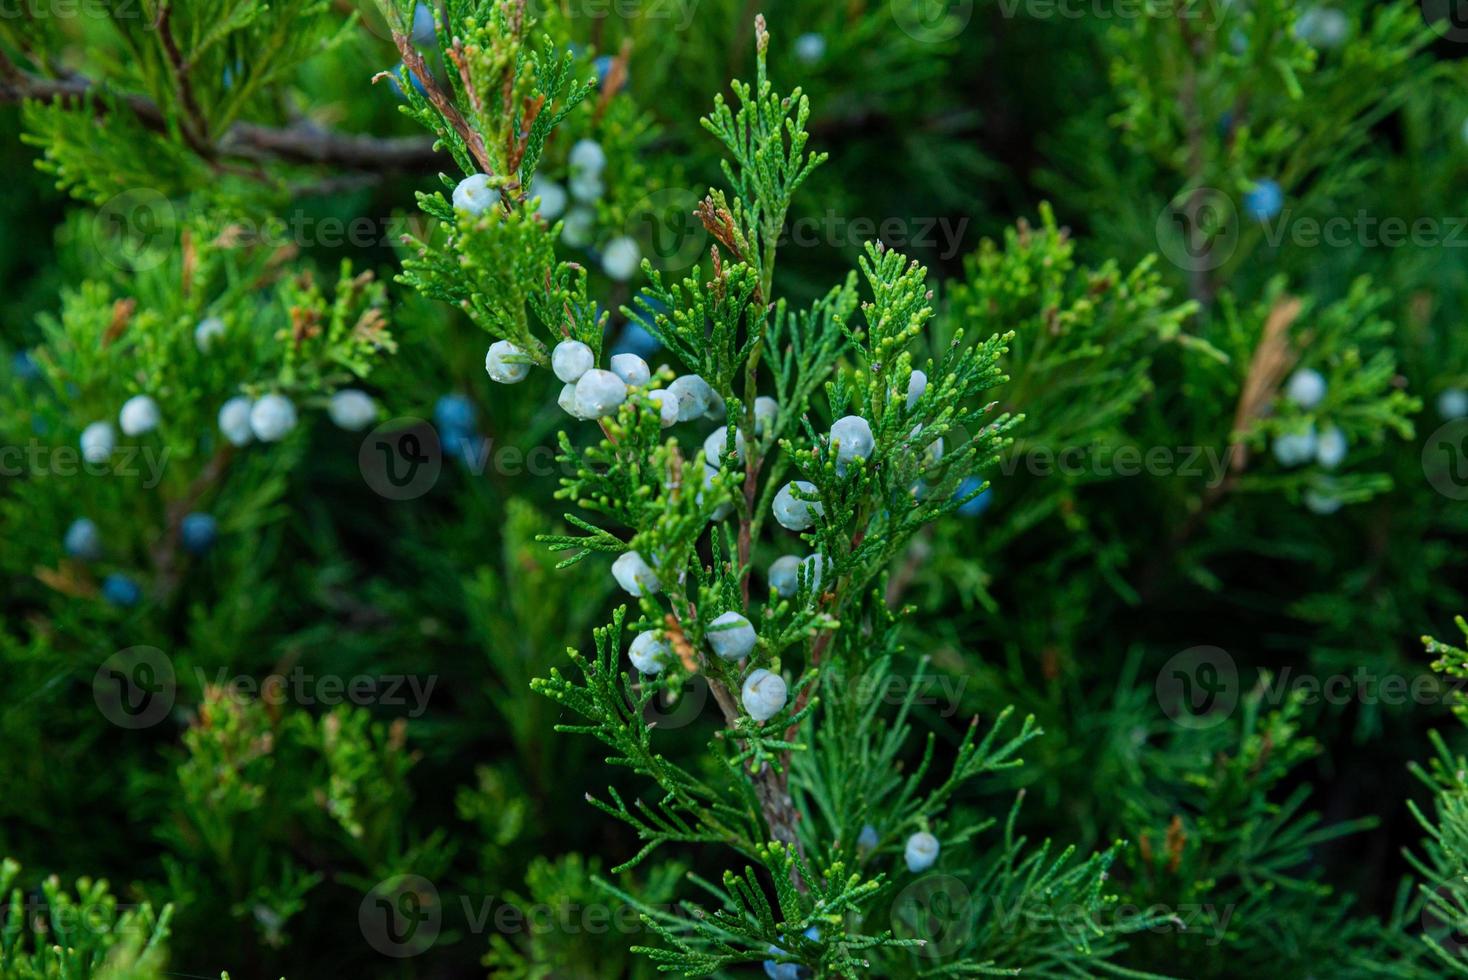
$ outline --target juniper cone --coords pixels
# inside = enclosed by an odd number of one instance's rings
[[[169,977],[917,978],[922,977],[1442,978],[1468,973],[1468,701],[1468,357],[1461,190],[1468,159],[1467,38],[1446,3],[1281,0],[1140,6],[936,3],[532,3],[525,0],[151,0],[145,3],[13,3],[0,12],[0,230],[0,980],[164,980]]]

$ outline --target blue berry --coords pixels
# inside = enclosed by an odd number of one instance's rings
[[[400,62],[386,73],[389,86],[396,97],[400,99],[406,99],[399,78],[406,73],[414,90],[421,96],[427,97],[427,89],[417,75],[407,70],[405,64]]]
[[[783,677],[768,670],[762,668],[754,671],[744,681],[741,691],[741,701],[746,711],[755,721],[762,722],[767,721],[785,708],[788,698],[788,689]]]
[[[223,336],[226,332],[226,326],[223,320],[216,316],[209,316],[200,321],[196,326],[194,332],[195,347],[202,353],[207,353],[212,347],[217,339]]]
[[[870,425],[865,419],[855,415],[848,415],[836,421],[832,426],[830,434],[831,445],[836,457],[837,473],[844,476],[850,463],[858,459],[869,459],[874,449],[874,440]]]
[[[621,378],[609,371],[598,369],[588,371],[576,382],[575,403],[576,413],[585,419],[594,419],[614,413],[626,399],[627,385]]]
[[[1285,433],[1276,437],[1273,444],[1273,453],[1280,464],[1287,467],[1298,466],[1308,462],[1315,456],[1317,447],[1317,435],[1313,425],[1309,425],[1304,429],[1298,432]]]
[[[599,86],[604,86],[611,71],[615,60],[612,55],[601,55],[595,59],[594,64],[597,73]],[[630,73],[623,76],[623,88],[627,87],[630,83]]]
[[[907,840],[904,852],[904,859],[910,872],[919,873],[929,868],[936,862],[940,849],[939,841],[933,834],[924,831],[913,834]]]
[[[574,340],[562,340],[552,351],[551,364],[553,373],[564,383],[574,383],[595,366],[595,355],[589,346],[582,342]]]
[[[643,674],[656,675],[664,669],[671,654],[671,650],[667,643],[659,639],[655,631],[643,631],[636,636],[629,647],[629,658],[635,667]]]
[[[1351,22],[1345,13],[1337,9],[1325,7],[1314,7],[1303,12],[1295,22],[1294,33],[1301,40],[1318,49],[1331,50],[1340,48],[1349,37]]]
[[[1344,502],[1337,497],[1319,490],[1312,488],[1305,491],[1303,497],[1306,507],[1317,515],[1326,516],[1333,514],[1341,509]]]
[[[195,555],[203,555],[211,549],[217,538],[217,520],[211,515],[200,512],[194,512],[185,516],[180,525],[180,535],[182,543],[186,550]]]
[[[333,394],[328,404],[328,414],[334,424],[347,431],[360,431],[373,422],[377,416],[377,407],[375,401],[366,393],[357,389],[342,389]]]
[[[766,396],[758,396],[755,400],[754,407],[755,429],[756,435],[763,436],[776,422],[779,411],[779,404],[774,398]]]
[[[584,248],[591,244],[595,235],[596,217],[594,210],[582,204],[571,208],[562,222],[561,239],[567,245],[573,248]]]
[[[1437,401],[1437,410],[1442,418],[1449,421],[1468,417],[1468,391],[1460,388],[1452,388],[1442,391]]]
[[[970,518],[976,518],[983,514],[992,503],[992,489],[983,489],[978,495],[966,500],[963,499],[980,490],[985,481],[981,477],[975,476],[968,476],[962,481],[955,493],[956,498],[965,501],[958,507],[957,512],[962,516]]]
[[[17,351],[12,358],[12,368],[16,376],[23,381],[33,381],[40,377],[40,367],[28,351]]]
[[[557,181],[537,175],[533,178],[529,189],[530,197],[538,200],[537,213],[548,222],[556,221],[565,211],[568,201],[567,190]]]
[[[1328,386],[1326,380],[1319,371],[1309,368],[1302,368],[1294,373],[1287,382],[1285,390],[1286,397],[1304,409],[1311,410],[1318,406],[1325,398]]]
[[[245,396],[237,396],[228,400],[221,408],[218,414],[218,425],[226,440],[236,447],[241,447],[253,441],[254,435],[251,425],[252,402]]]
[[[610,360],[610,369],[624,381],[629,387],[640,387],[648,384],[651,378],[651,372],[646,360],[634,353],[619,353],[613,355]]]
[[[727,453],[729,428],[721,427],[710,434],[706,439],[703,445],[705,460],[708,465],[719,469],[723,464]],[[742,434],[735,430],[733,451],[739,465],[743,466],[745,459],[745,441]]]
[[[769,585],[780,596],[784,598],[794,597],[798,589],[798,576],[803,560],[796,555],[784,555],[771,563],[768,574]]]
[[[1347,440],[1343,431],[1337,426],[1330,426],[1320,434],[1316,447],[1316,460],[1323,467],[1327,469],[1335,469],[1344,461],[1348,448]]]
[[[142,591],[139,585],[129,577],[119,574],[110,574],[104,580],[102,586],[102,594],[111,604],[122,607],[130,607],[135,606],[142,600]]]
[[[295,408],[289,399],[277,393],[272,393],[264,396],[255,402],[251,408],[249,417],[250,427],[255,437],[263,442],[276,442],[282,440],[295,427],[297,420]]]
[[[568,157],[569,167],[573,176],[586,175],[596,176],[601,174],[607,163],[606,153],[597,141],[583,138],[573,145]]]
[[[439,429],[450,432],[468,432],[473,430],[475,425],[475,410],[471,401],[463,394],[451,393],[440,397],[435,404],[434,413],[435,422]]]
[[[1284,194],[1280,185],[1272,179],[1265,178],[1258,181],[1244,196],[1243,203],[1246,213],[1257,220],[1266,220],[1278,214],[1284,204]]]
[[[745,658],[752,652],[757,641],[757,635],[750,621],[740,613],[730,611],[722,614],[713,620],[706,634],[709,643],[716,655],[725,660],[733,661]]]
[[[78,518],[68,528],[64,537],[64,548],[69,555],[84,561],[94,561],[101,557],[102,551],[101,535],[98,526],[89,518]]]
[[[585,206],[593,205],[605,195],[605,184],[600,173],[590,173],[584,172],[572,176],[569,185],[569,192],[571,197]]]
[[[704,492],[712,489],[715,478],[719,475],[719,471],[716,467],[705,464],[704,469],[703,488],[696,497],[696,502],[702,505],[704,498]],[[720,521],[729,516],[734,506],[730,500],[726,499],[717,505],[710,515],[710,521]]]
[[[781,963],[771,959],[762,962],[768,980],[803,980],[800,964],[791,963]],[[771,944],[769,951],[772,956],[780,956],[787,955],[785,951]]]
[[[604,272],[614,281],[623,282],[629,281],[637,272],[641,258],[640,248],[635,240],[625,235],[614,239],[607,243],[603,251],[602,264]]]
[[[637,551],[628,551],[619,556],[612,564],[612,574],[617,583],[632,596],[639,597],[645,594],[657,593],[661,588],[661,583],[656,573]]]
[[[664,389],[649,391],[646,396],[658,407],[661,428],[669,428],[678,421],[678,400]]]
[[[796,531],[805,531],[813,525],[815,518],[823,514],[823,506],[820,502],[797,498],[793,493],[797,490],[808,497],[818,496],[815,485],[806,481],[793,481],[783,486],[777,493],[772,504],[773,515],[779,524],[789,530]]]
[[[495,206],[500,198],[499,191],[490,185],[491,177],[482,173],[477,173],[460,181],[453,192],[452,199],[455,208],[475,216],[480,216]]]
[[[531,365],[524,350],[506,340],[500,340],[490,346],[486,354],[485,369],[492,381],[503,384],[516,384],[522,382],[528,375]]]
[[[879,836],[877,830],[873,824],[865,824],[860,832],[856,842],[858,847],[862,849],[869,850],[876,848],[879,843]]]
[[[820,62],[825,54],[827,46],[826,38],[819,33],[811,32],[798,36],[795,42],[795,53],[798,60],[805,64],[814,64]]]
[[[90,423],[82,432],[79,441],[83,457],[88,464],[104,464],[111,456],[116,446],[116,434],[111,424],[104,421]]]
[[[821,586],[824,568],[824,558],[818,553],[807,556],[801,563],[801,574],[808,579],[808,586],[812,593],[819,593]]]
[[[913,410],[925,392],[928,382],[926,373],[915,368],[910,375],[907,392],[906,407],[909,412]]]
[[[123,433],[131,438],[145,434],[156,429],[160,421],[160,412],[155,400],[148,395],[140,394],[128,399],[123,405],[119,413],[119,425]]]
[[[679,421],[688,421],[705,416],[709,410],[713,395],[712,389],[700,376],[693,374],[679,376],[669,386],[667,390],[678,400],[679,410]]]
[[[433,10],[428,3],[420,2],[414,8],[411,30],[411,38],[414,44],[420,46],[430,46],[436,44],[436,24]]]

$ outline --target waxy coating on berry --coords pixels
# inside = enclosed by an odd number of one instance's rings
[[[874,450],[874,440],[870,425],[863,417],[849,414],[833,423],[830,433],[831,446],[836,457],[838,474],[845,475],[848,465],[855,460],[869,458]]]
[[[788,688],[782,676],[762,668],[754,671],[745,679],[741,691],[741,701],[747,713],[756,721],[763,722],[773,717],[783,710],[788,700]]]
[[[1324,400],[1327,390],[1327,382],[1318,370],[1303,368],[1294,373],[1287,382],[1285,392],[1288,398],[1302,408],[1308,410],[1315,408]]]
[[[909,412],[913,410],[927,389],[928,379],[926,373],[921,370],[914,369],[911,373],[907,389],[906,408]]]
[[[567,190],[557,181],[537,175],[532,180],[529,190],[530,199],[539,201],[535,211],[547,222],[554,222],[564,213],[569,200]]]
[[[661,584],[656,573],[637,551],[628,551],[619,556],[612,564],[612,573],[614,578],[621,587],[634,597],[660,592]]]
[[[486,353],[485,368],[491,380],[503,384],[513,384],[520,383],[528,376],[531,364],[525,351],[507,340],[500,340],[491,345]]]
[[[721,659],[733,661],[745,658],[752,652],[757,640],[757,635],[750,621],[740,613],[730,611],[722,614],[713,620],[707,631],[706,636],[710,646]]]
[[[705,461],[708,465],[721,468],[727,455],[729,432],[728,427],[721,427],[710,434],[705,440],[703,446]],[[734,452],[738,464],[742,466],[745,461],[745,441],[742,434],[735,429],[734,440]]]
[[[116,445],[116,433],[111,423],[103,421],[90,423],[82,432],[79,441],[83,458],[88,464],[103,464],[111,457]]]
[[[119,413],[119,426],[125,436],[134,437],[148,433],[157,428],[161,420],[161,415],[156,401],[148,395],[142,394],[129,398],[123,405]]]
[[[358,389],[342,389],[333,394],[328,404],[328,415],[334,424],[347,431],[360,431],[372,423],[377,417],[377,405],[370,395]]]
[[[1308,462],[1316,455],[1317,435],[1313,425],[1309,425],[1301,431],[1285,433],[1276,437],[1272,446],[1273,453],[1279,463],[1287,467],[1299,466]]]
[[[636,636],[629,647],[629,658],[634,666],[643,674],[654,675],[660,673],[667,664],[671,655],[671,649],[666,642],[659,639],[656,631],[643,631]]]
[[[785,554],[771,563],[768,574],[769,585],[780,597],[789,598],[794,596],[798,589],[798,576],[803,561],[799,556]]]
[[[758,396],[755,400],[754,407],[755,429],[756,435],[763,436],[775,423],[778,417],[779,409],[778,403],[774,398],[767,396]]]
[[[720,472],[718,468],[705,464],[704,468],[703,489],[697,494],[697,501],[701,506],[704,501],[704,493],[713,489],[713,482]],[[720,521],[729,516],[733,509],[733,503],[725,498],[710,514],[710,521]]]
[[[567,245],[574,248],[585,248],[591,244],[595,233],[596,217],[593,209],[579,205],[568,211],[562,224],[561,239]]]
[[[702,417],[708,412],[713,393],[706,381],[696,374],[681,375],[671,383],[667,390],[678,400],[679,410],[679,421],[685,422]]]
[[[647,392],[647,397],[657,406],[661,427],[665,429],[677,423],[679,407],[677,398],[664,388]]]
[[[936,862],[940,849],[939,840],[930,833],[923,831],[915,833],[908,838],[904,851],[904,859],[910,872],[919,873],[929,868]]]
[[[566,383],[575,383],[588,371],[595,367],[595,356],[591,348],[583,342],[575,340],[563,340],[552,351],[551,362],[552,370],[558,379]]]
[[[218,425],[226,440],[235,447],[243,447],[253,441],[254,435],[250,421],[253,404],[249,398],[242,396],[237,396],[226,401],[219,411],[217,419]]]
[[[1443,391],[1437,399],[1437,409],[1440,416],[1445,420],[1450,421],[1468,417],[1468,390],[1457,388],[1451,388]]]
[[[100,529],[90,518],[78,518],[70,525],[65,533],[63,544],[68,555],[84,561],[95,561],[102,556],[102,543]]]
[[[825,564],[824,559],[819,553],[808,555],[801,563],[801,574],[807,578],[811,592],[816,594],[820,591]]]
[[[264,396],[254,403],[250,412],[250,426],[255,437],[263,442],[276,442],[281,440],[295,427],[297,420],[295,408],[289,399],[277,393],[272,393]]]
[[[602,267],[609,278],[619,282],[627,282],[637,273],[641,259],[641,251],[636,241],[630,237],[622,236],[609,241],[602,252]]]
[[[793,481],[783,486],[777,493],[772,504],[772,512],[777,522],[783,527],[792,531],[803,531],[809,529],[814,523],[815,518],[823,514],[823,506],[818,500],[812,501],[798,498],[794,495],[796,490],[809,497],[816,496],[816,486],[808,481]]]
[[[599,175],[605,168],[607,161],[606,154],[600,144],[590,139],[582,139],[573,145],[568,158],[569,167],[574,174]]]
[[[621,378],[607,370],[593,369],[586,372],[576,384],[575,405],[576,411],[582,418],[593,419],[614,413],[627,397],[627,385]]]
[[[487,174],[479,173],[470,176],[459,182],[452,194],[454,208],[479,217],[495,206],[500,198],[499,191],[490,186],[491,179]]]
[[[651,378],[651,372],[646,360],[634,353],[618,353],[611,357],[609,366],[613,373],[619,376],[629,387],[640,387],[647,384]]]

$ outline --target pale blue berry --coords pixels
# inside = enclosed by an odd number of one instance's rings
[[[614,281],[625,282],[631,279],[637,272],[641,258],[640,248],[635,240],[625,235],[609,241],[602,252],[602,264],[604,272]]]
[[[654,675],[660,673],[666,665],[671,654],[671,650],[667,643],[659,639],[655,631],[645,631],[638,634],[631,643],[629,650],[629,657],[633,665],[643,674]]]
[[[803,932],[803,936],[808,940],[812,942],[819,942],[821,938],[821,933],[818,926],[812,925]]]
[[[1309,368],[1302,368],[1292,375],[1286,384],[1286,396],[1302,408],[1308,410],[1315,408],[1323,401],[1327,391],[1327,384],[1320,372]]]
[[[667,389],[678,401],[679,411],[678,419],[685,422],[704,416],[708,411],[713,392],[707,382],[695,373],[676,378]]]
[[[194,332],[195,347],[201,352],[208,352],[218,338],[222,337],[226,331],[226,326],[223,320],[216,316],[209,316],[200,321],[196,326]]]
[[[661,428],[669,428],[678,421],[678,399],[668,391],[663,389],[647,392],[648,397],[658,408]]]
[[[824,569],[824,560],[820,553],[808,555],[801,563],[801,572],[808,579],[809,587],[812,593],[819,593]]]
[[[817,496],[816,486],[808,481],[792,481],[781,488],[777,493],[772,504],[772,511],[775,518],[781,526],[793,531],[803,531],[812,527],[815,517],[823,515],[823,505],[817,500],[798,499],[793,493],[797,490],[809,497]]]
[[[727,410],[724,398],[710,387],[709,398],[709,406],[703,417],[725,424],[727,417]]]
[[[1340,10],[1327,7],[1314,7],[1303,12],[1295,22],[1294,33],[1301,40],[1318,49],[1331,50],[1340,48],[1348,38],[1350,30],[1350,21],[1346,14]]]
[[[135,581],[125,575],[117,574],[110,574],[104,580],[102,586],[102,595],[115,606],[128,607],[136,606],[142,599],[142,590]]]
[[[747,657],[754,648],[757,638],[756,632],[748,619],[741,614],[733,611],[728,611],[713,620],[707,632],[708,642],[718,657],[727,660],[737,660]]]
[[[569,183],[569,190],[570,196],[583,205],[589,206],[600,200],[605,194],[605,186],[600,173],[581,173],[573,176]]]
[[[769,585],[780,596],[784,598],[794,597],[798,589],[798,576],[803,560],[796,555],[784,555],[771,563],[768,574]]]
[[[836,421],[832,426],[830,434],[831,445],[836,457],[836,466],[838,474],[845,475],[849,464],[858,459],[864,460],[870,457],[874,449],[874,439],[869,423],[858,415],[848,415]]]
[[[98,421],[90,424],[82,431],[79,442],[83,458],[89,464],[104,464],[111,456],[116,446],[116,433],[110,422]]]
[[[97,525],[90,518],[78,518],[67,529],[63,542],[66,552],[73,557],[85,561],[94,561],[100,558],[102,553],[102,544],[100,531]]]
[[[293,404],[285,396],[271,392],[255,402],[250,411],[250,427],[255,437],[263,442],[277,442],[284,438],[296,425],[297,417]]]
[[[236,447],[242,447],[253,441],[254,435],[251,426],[252,401],[245,396],[236,396],[225,402],[218,414],[218,425],[226,440]]]
[[[771,959],[763,961],[763,967],[768,980],[803,980],[800,964],[786,962],[782,963]],[[771,956],[781,956],[788,955],[786,951],[772,944],[768,950]]]
[[[522,382],[528,375],[531,365],[525,351],[507,340],[500,340],[490,346],[486,354],[485,369],[492,381],[503,384],[514,384]]]
[[[983,487],[984,481],[980,476],[969,476],[964,478],[955,492],[955,498],[965,501],[958,506],[958,512],[962,517],[975,518],[983,514],[988,508],[992,502],[992,489],[985,488],[975,496],[969,497]]]
[[[611,371],[620,377],[629,387],[640,387],[647,384],[651,378],[651,372],[646,360],[634,353],[619,353],[612,356],[609,364]]]
[[[754,407],[755,429],[756,435],[763,436],[776,422],[779,411],[779,404],[774,398],[767,396],[760,396],[755,399]]]
[[[911,373],[908,384],[906,403],[906,408],[909,412],[913,410],[925,392],[928,382],[927,374],[921,370],[914,369]]]
[[[865,824],[861,830],[856,842],[858,847],[867,850],[875,849],[879,843],[879,837],[878,832],[874,825],[870,824]]]
[[[709,491],[713,488],[713,482],[720,472],[717,468],[706,464],[704,468],[703,489],[697,496],[697,502],[702,505],[704,498],[704,492]],[[710,516],[711,521],[720,521],[729,516],[733,509],[733,503],[725,498],[713,511]]]
[[[1334,469],[1340,466],[1346,457],[1348,446],[1346,437],[1343,431],[1337,426],[1330,426],[1321,433],[1318,440],[1315,453],[1317,462],[1326,469]]]
[[[1249,191],[1245,193],[1243,201],[1244,210],[1252,217],[1261,221],[1269,219],[1279,213],[1284,204],[1284,193],[1278,182],[1271,179],[1265,178],[1257,181]]]
[[[328,404],[328,415],[334,424],[347,431],[360,431],[372,423],[377,417],[377,405],[370,395],[358,389],[342,389],[332,395]]]
[[[1316,455],[1317,437],[1314,425],[1309,425],[1301,431],[1283,434],[1276,437],[1273,444],[1273,453],[1280,464],[1289,467],[1299,466],[1310,461]]]
[[[577,414],[586,419],[593,419],[614,413],[626,399],[627,389],[626,382],[608,370],[593,369],[586,372],[576,383],[575,406]]]
[[[915,833],[909,837],[905,845],[904,858],[910,872],[919,873],[928,869],[936,862],[940,849],[939,840],[930,833],[924,831]]]
[[[598,142],[588,139],[582,139],[574,144],[569,154],[568,163],[573,174],[582,174],[599,175],[605,168],[607,161],[605,152]]]
[[[763,722],[773,717],[785,708],[788,697],[788,688],[782,676],[762,668],[754,671],[746,678],[742,686],[742,703],[747,713],[756,721]]]
[[[1341,509],[1344,503],[1341,499],[1330,494],[1312,488],[1305,491],[1303,498],[1306,507],[1317,515],[1327,516],[1335,513]]]
[[[436,40],[436,25],[433,11],[429,3],[419,2],[414,9],[411,31],[411,38],[414,44],[421,47],[433,45]]]
[[[131,438],[142,435],[157,428],[160,421],[160,413],[156,401],[148,395],[140,394],[128,399],[123,405],[119,413],[119,425],[123,433]]]
[[[552,351],[551,364],[553,372],[560,381],[567,383],[574,383],[595,366],[595,357],[590,347],[584,343],[576,340],[563,340]]]
[[[217,520],[210,514],[199,512],[194,512],[185,516],[180,525],[180,539],[186,550],[195,555],[202,555],[211,550],[217,538]]]
[[[440,397],[435,404],[434,413],[435,424],[446,433],[467,433],[473,431],[475,424],[475,410],[473,404],[465,395],[451,392]]]
[[[612,573],[619,586],[635,597],[656,593],[661,590],[661,583],[656,573],[637,551],[628,551],[619,556],[612,564]]]
[[[565,211],[568,201],[567,190],[555,180],[537,175],[532,179],[529,191],[531,198],[538,199],[537,213],[548,222],[556,221]]]
[[[575,418],[581,418],[576,408],[575,400],[576,388],[576,382],[569,382],[564,384],[557,398],[558,405],[568,414]]]
[[[721,427],[710,434],[706,439],[703,445],[705,460],[708,465],[715,467],[722,467],[726,455],[728,443],[728,427]],[[734,451],[738,464],[742,466],[745,461],[745,441],[743,435],[736,430],[734,438]]]
[[[1440,394],[1437,401],[1437,410],[1442,418],[1449,421],[1468,417],[1468,391],[1460,388],[1449,388]]]
[[[810,32],[799,36],[795,42],[795,52],[797,59],[806,64],[815,64],[822,60],[825,54],[827,45],[826,40],[821,33]]]
[[[454,208],[478,217],[498,204],[500,195],[498,190],[490,186],[491,176],[481,173],[470,176],[459,182],[452,195]]]
[[[596,215],[592,209],[584,206],[575,206],[568,212],[562,224],[561,237],[564,243],[573,248],[584,248],[591,244],[595,233]]]

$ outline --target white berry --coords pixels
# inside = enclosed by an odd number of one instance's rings
[[[1442,391],[1437,401],[1437,409],[1441,417],[1445,420],[1454,420],[1468,417],[1468,391],[1460,388],[1452,388]]]
[[[794,555],[784,555],[771,563],[768,574],[768,580],[770,587],[774,589],[778,595],[784,598],[789,598],[795,595],[798,589],[798,576],[803,560]]]
[[[824,560],[820,553],[810,555],[802,561],[801,566],[802,573],[808,578],[810,590],[814,593],[818,593],[820,589],[824,567]]]
[[[582,174],[600,174],[605,167],[607,160],[605,152],[597,142],[589,139],[583,139],[574,144],[569,154],[569,166],[573,173]]]
[[[1277,460],[1283,465],[1289,467],[1301,465],[1309,461],[1316,455],[1317,438],[1314,426],[1310,425],[1300,432],[1288,433],[1277,436],[1273,444],[1273,452]]]
[[[914,369],[911,373],[907,391],[906,407],[909,412],[914,408],[926,390],[928,379],[924,371]]]
[[[697,502],[702,505],[705,492],[713,489],[713,482],[719,473],[717,468],[706,464],[704,468],[703,487],[697,497]],[[717,521],[723,520],[732,512],[733,506],[732,502],[726,499],[717,506],[710,516],[710,520]]]
[[[1346,436],[1338,426],[1331,426],[1320,434],[1317,442],[1315,455],[1318,463],[1326,469],[1335,469],[1343,462],[1346,456],[1348,447]]]
[[[569,192],[571,197],[585,205],[591,205],[602,198],[605,193],[605,185],[599,173],[597,174],[578,174],[573,176],[569,184]]]
[[[575,405],[576,382],[567,382],[562,388],[557,400],[559,406],[568,414],[576,418],[581,418]]]
[[[709,643],[716,655],[722,659],[732,661],[742,659],[748,656],[754,648],[757,638],[756,632],[748,619],[737,612],[730,611],[722,614],[711,623],[706,635]]]
[[[490,186],[490,176],[479,172],[459,182],[452,195],[453,204],[455,208],[475,216],[480,216],[490,209],[499,201],[500,195],[496,189]]]
[[[630,237],[622,236],[607,243],[602,253],[603,269],[610,278],[616,281],[623,282],[630,280],[636,273],[641,259],[640,249],[636,241]]]
[[[744,708],[755,721],[763,722],[777,715],[786,705],[788,698],[788,688],[782,676],[762,668],[752,672],[742,685],[741,698]]]
[[[832,426],[830,434],[831,443],[836,456],[838,474],[845,475],[847,467],[853,460],[869,458],[874,450],[874,440],[869,423],[858,415],[848,415],[836,421]]]
[[[905,847],[904,856],[909,872],[919,873],[929,868],[936,862],[940,849],[939,840],[929,832],[919,832],[909,836]]]
[[[797,59],[806,64],[813,64],[819,62],[824,56],[826,49],[826,40],[822,34],[812,32],[800,35],[796,40],[795,51]]]
[[[151,396],[139,394],[128,399],[123,405],[119,414],[119,425],[123,433],[131,438],[154,430],[158,427],[160,420],[160,412],[157,404]]]
[[[578,414],[587,419],[593,419],[614,413],[626,399],[627,387],[625,382],[609,370],[593,369],[586,372],[576,384],[575,406]]]
[[[567,213],[562,225],[561,238],[566,245],[575,248],[583,248],[591,245],[595,232],[596,216],[593,210],[584,206],[575,206]]]
[[[539,199],[538,214],[548,222],[553,222],[564,213],[568,200],[567,190],[553,179],[536,176],[532,180],[530,188],[530,197]]]
[[[210,316],[200,321],[195,328],[194,337],[196,348],[201,352],[207,352],[212,346],[214,342],[226,332],[226,326],[223,320],[218,317]]]
[[[678,399],[663,388],[647,392],[648,397],[658,408],[661,427],[667,429],[678,422]]]
[[[360,431],[373,422],[377,415],[377,407],[375,401],[366,393],[357,389],[342,389],[333,394],[328,405],[328,415],[334,424],[347,431]]]
[[[485,368],[491,380],[503,384],[515,384],[521,382],[528,376],[530,364],[523,350],[507,340],[500,340],[491,345],[486,353]]]
[[[708,411],[713,392],[709,385],[698,375],[691,374],[678,377],[669,386],[668,391],[677,399],[679,407],[679,421],[687,421],[704,416]]]
[[[609,366],[612,372],[619,376],[629,387],[640,387],[648,383],[651,377],[651,372],[646,360],[634,353],[619,353],[611,357]]]
[[[237,447],[242,447],[253,441],[254,436],[250,422],[252,406],[251,400],[243,396],[237,396],[228,400],[221,408],[218,414],[218,426],[228,442]]]
[[[650,594],[660,591],[661,585],[658,576],[637,551],[628,551],[619,556],[612,564],[612,574],[619,585],[632,596],[639,597],[645,593]]]
[[[82,432],[80,438],[80,446],[84,460],[92,465],[106,462],[113,453],[116,443],[116,432],[109,422],[99,421],[89,424]]]
[[[792,481],[781,488],[777,493],[772,504],[772,511],[777,522],[787,529],[794,531],[804,531],[812,526],[815,518],[823,513],[823,506],[818,500],[811,501],[795,497],[794,491],[798,489],[802,493],[808,496],[816,496],[816,487],[812,483],[805,481]]]
[[[755,399],[754,407],[755,429],[756,434],[762,436],[776,421],[779,410],[778,402],[774,398],[767,396],[760,396]]]
[[[595,366],[595,357],[590,347],[582,342],[574,340],[563,340],[552,350],[551,365],[553,372],[560,381],[567,383],[576,382],[589,370]]]
[[[1302,408],[1307,410],[1315,408],[1323,401],[1327,390],[1327,384],[1320,372],[1309,368],[1304,368],[1295,372],[1286,384],[1286,396]]]
[[[711,466],[720,468],[723,464],[728,442],[728,431],[727,427],[721,427],[710,434],[706,439],[703,445],[705,461]],[[739,464],[743,465],[745,458],[745,441],[742,434],[736,430],[734,441],[734,451]]]
[[[629,647],[629,658],[634,666],[643,674],[654,675],[660,673],[664,668],[671,651],[668,645],[659,639],[655,631],[643,631],[636,636]]]
[[[275,392],[264,396],[254,403],[250,412],[250,427],[255,437],[264,442],[276,442],[284,438],[296,425],[297,419],[294,405],[285,397]]]

